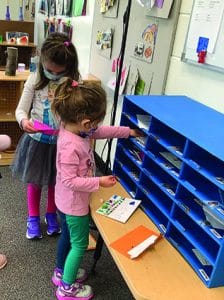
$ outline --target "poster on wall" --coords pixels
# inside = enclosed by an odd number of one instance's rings
[[[133,62],[131,62],[128,76],[124,93],[130,95],[145,95],[150,94],[151,87],[153,78],[153,72],[152,72],[148,70],[147,72],[147,76],[146,76],[142,74],[140,66],[137,65]]]
[[[119,88],[119,95],[122,95],[124,91],[126,84],[126,82],[129,72],[130,65],[123,65],[122,71],[121,74],[121,78]],[[110,78],[107,84],[107,85],[111,90],[115,91],[117,79],[117,74],[118,70],[116,70],[116,74]]]
[[[112,46],[113,36],[114,30],[111,28],[109,28],[105,30],[98,30],[97,33],[96,40],[96,44],[98,47],[99,51],[98,53],[103,56],[109,59],[110,59],[112,50]]]
[[[104,17],[111,18],[117,18],[119,5],[119,0],[101,0],[100,5],[100,13],[103,14]]]
[[[148,9],[146,12],[146,15],[149,16],[157,17],[162,18],[168,18],[172,7],[173,1],[174,0],[156,0],[155,3],[155,4],[152,9]]]
[[[56,15],[67,16],[71,16],[72,4],[72,0],[41,0],[39,4],[39,13],[41,13],[49,17],[55,17]]]
[[[133,51],[133,56],[138,59],[144,61],[148,63],[152,63],[156,40],[158,28],[158,25],[154,23],[152,24],[148,24],[141,34],[141,38],[139,40],[135,41],[135,43]]]

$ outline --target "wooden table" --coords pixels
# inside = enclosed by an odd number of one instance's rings
[[[224,287],[209,289],[205,286],[187,262],[182,257],[176,249],[164,238],[163,238],[150,249],[147,249],[141,256],[134,260],[132,260],[124,256],[117,251],[112,249],[109,245],[114,241],[136,227],[141,224],[153,230],[159,232],[157,228],[144,213],[140,208],[133,214],[126,224],[121,223],[96,213],[96,209],[102,204],[102,200],[108,200],[114,193],[123,196],[130,197],[118,182],[114,188],[100,188],[99,191],[92,194],[90,205],[92,217],[99,231],[114,260],[129,288],[135,299],[139,300],[143,300],[147,299],[152,300],[224,300]]]

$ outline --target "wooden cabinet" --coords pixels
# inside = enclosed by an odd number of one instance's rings
[[[29,71],[21,72],[17,72],[15,76],[6,76],[4,71],[0,71],[0,134],[6,134],[10,136],[12,140],[12,144],[11,148],[1,153],[0,165],[10,165],[14,156],[14,154],[18,141],[23,133],[18,124],[15,118],[15,110],[23,90],[24,84],[28,77],[30,73]],[[99,84],[100,84],[100,80],[94,75],[88,74],[83,77],[83,81],[93,82]]]
[[[30,68],[29,67],[30,61],[31,56],[35,54],[36,50],[36,46],[34,44],[34,22],[30,21],[12,21],[0,20],[0,33],[3,37],[3,43],[0,43],[0,69],[4,71],[6,64],[6,55],[5,50],[6,52],[7,47],[17,47],[18,49],[18,63],[23,63],[26,65],[26,69]],[[29,44],[27,45],[23,45],[11,44],[6,42],[6,32],[7,32],[10,31],[25,32],[29,34]]]
[[[114,173],[119,179],[121,183],[133,198],[142,199],[142,208],[167,239],[182,255],[207,287],[213,287],[224,286],[224,173],[224,115],[187,97],[181,96],[125,96],[120,124],[140,129],[146,135],[142,138],[119,139],[117,146],[114,167]]]
[[[26,81],[29,75],[29,71],[21,72],[17,72],[16,76],[6,76],[4,71],[0,71],[0,134],[8,134],[12,140],[12,144],[11,148],[2,153],[1,152],[1,156],[0,165],[7,165],[11,163],[17,143],[22,134],[22,131],[19,126],[15,118],[15,110],[21,95],[25,81]]]

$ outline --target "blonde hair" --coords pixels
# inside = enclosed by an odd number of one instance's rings
[[[54,100],[52,104],[52,110],[55,114],[59,116],[61,121],[65,123],[74,123],[76,124],[84,119],[88,119],[92,122],[96,121],[100,122],[104,119],[106,112],[106,94],[103,88],[99,84],[87,82],[85,83],[80,83],[76,86],[72,86],[73,80],[67,77],[65,77],[60,80],[60,84],[58,86],[55,91],[55,95]]]

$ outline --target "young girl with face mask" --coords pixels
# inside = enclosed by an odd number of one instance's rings
[[[25,131],[18,144],[15,159],[12,168],[13,175],[17,175],[21,180],[27,184],[27,203],[28,211],[26,237],[29,239],[37,239],[42,238],[42,234],[40,224],[40,203],[42,187],[47,185],[47,201],[45,219],[47,226],[47,234],[52,235],[60,233],[60,227],[58,223],[56,211],[54,190],[56,174],[56,168],[55,164],[56,154],[56,142],[57,136],[49,134],[36,129],[34,125],[36,120],[56,130],[58,128],[58,124],[51,111],[51,105],[54,95],[54,91],[61,77],[66,76],[79,81],[80,75],[78,69],[78,58],[76,50],[73,44],[68,40],[67,36],[61,33],[51,33],[43,43],[41,50],[40,61],[38,71],[31,74],[25,84],[22,95],[16,110],[16,118],[20,126]]]
[[[113,126],[99,125],[104,118],[106,113],[106,93],[102,87],[93,83],[89,83],[81,84],[68,78],[61,78],[61,84],[56,88],[52,109],[61,122],[57,146],[57,155],[56,164],[57,168],[56,187],[56,204],[60,213],[62,221],[64,219],[62,233],[58,242],[57,257],[57,264],[52,279],[53,283],[58,287],[56,294],[58,300],[90,300],[93,296],[93,292],[91,287],[82,283],[86,278],[86,276],[80,276],[79,267],[88,244],[89,234],[89,212],[90,194],[102,187],[113,187],[116,183],[116,177],[111,175],[107,176],[95,177],[95,164],[93,152],[90,143],[90,139],[123,138],[142,136],[142,133],[136,129],[132,129],[122,126]],[[65,261],[63,268],[60,261]]]

